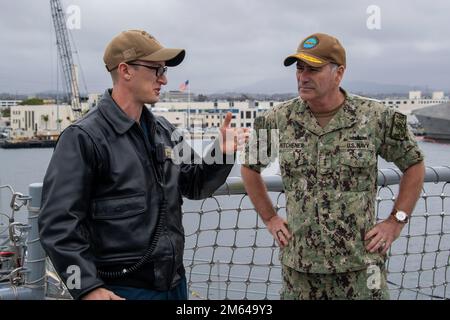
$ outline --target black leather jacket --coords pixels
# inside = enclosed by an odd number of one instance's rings
[[[163,228],[151,257],[154,274],[152,288],[159,290],[168,290],[176,285],[180,277],[176,277],[176,271],[183,267],[184,235],[181,210],[182,195],[190,199],[201,199],[209,196],[224,183],[232,168],[232,164],[176,164],[169,158],[159,162],[156,158],[158,147],[172,148],[180,141],[172,141],[174,128],[164,117],[155,117],[144,107],[141,122],[145,121],[150,140],[146,139],[144,130],[118,107],[111,97],[110,92],[106,91],[98,105],[79,121],[69,127],[61,134],[44,179],[42,205],[39,220],[41,242],[62,279],[68,286],[73,297],[78,298],[97,287],[103,286],[107,280],[99,276],[98,270],[112,266],[128,266],[140,260],[148,248],[160,218],[160,208],[163,194],[167,201],[167,209],[162,222]],[[71,266],[79,267],[81,278],[78,284],[74,278],[77,269]]]

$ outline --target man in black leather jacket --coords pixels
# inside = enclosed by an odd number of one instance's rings
[[[80,120],[70,126],[61,134],[44,179],[42,205],[39,221],[41,242],[59,274],[75,299],[187,299],[187,291],[183,265],[184,235],[181,210],[182,196],[192,199],[206,198],[225,182],[232,166],[235,151],[246,139],[246,133],[235,133],[232,141],[224,139],[230,134],[231,113],[228,113],[220,130],[222,135],[216,142],[210,156],[216,156],[230,164],[206,163],[195,164],[175,161],[176,152],[172,152],[183,138],[174,133],[175,129],[164,117],[155,117],[144,105],[158,102],[161,87],[167,84],[166,72],[168,66],[176,66],[184,60],[185,50],[164,48],[156,39],[144,31],[130,30],[117,35],[106,48],[104,61],[113,81],[113,89],[106,91],[96,107]]]

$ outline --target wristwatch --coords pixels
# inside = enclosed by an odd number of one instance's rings
[[[409,218],[408,214],[405,212],[401,210],[398,210],[394,208],[391,214],[397,222],[406,224],[408,222]]]

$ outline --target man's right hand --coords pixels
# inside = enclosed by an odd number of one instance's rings
[[[118,296],[111,291],[108,290],[104,288],[97,288],[82,297],[82,300],[125,300],[127,299]]]
[[[265,221],[267,228],[273,236],[282,250],[288,243],[292,236],[288,229],[287,221],[281,217],[277,215],[273,215],[266,223]]]
[[[289,231],[287,221],[278,215],[275,210],[270,199],[264,182],[259,172],[257,172],[243,165],[241,167],[241,174],[245,188],[256,210],[267,227],[268,231],[272,234],[281,249],[287,245],[292,236]]]

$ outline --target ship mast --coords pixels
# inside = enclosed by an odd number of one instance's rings
[[[60,0],[50,0],[50,4],[53,22],[55,30],[58,52],[64,76],[64,80],[66,91],[69,97],[69,101],[71,105],[72,115],[71,119],[76,120],[82,116],[81,109],[81,105],[79,89],[78,85],[76,68],[73,61],[73,57],[66,23],[66,18]]]

